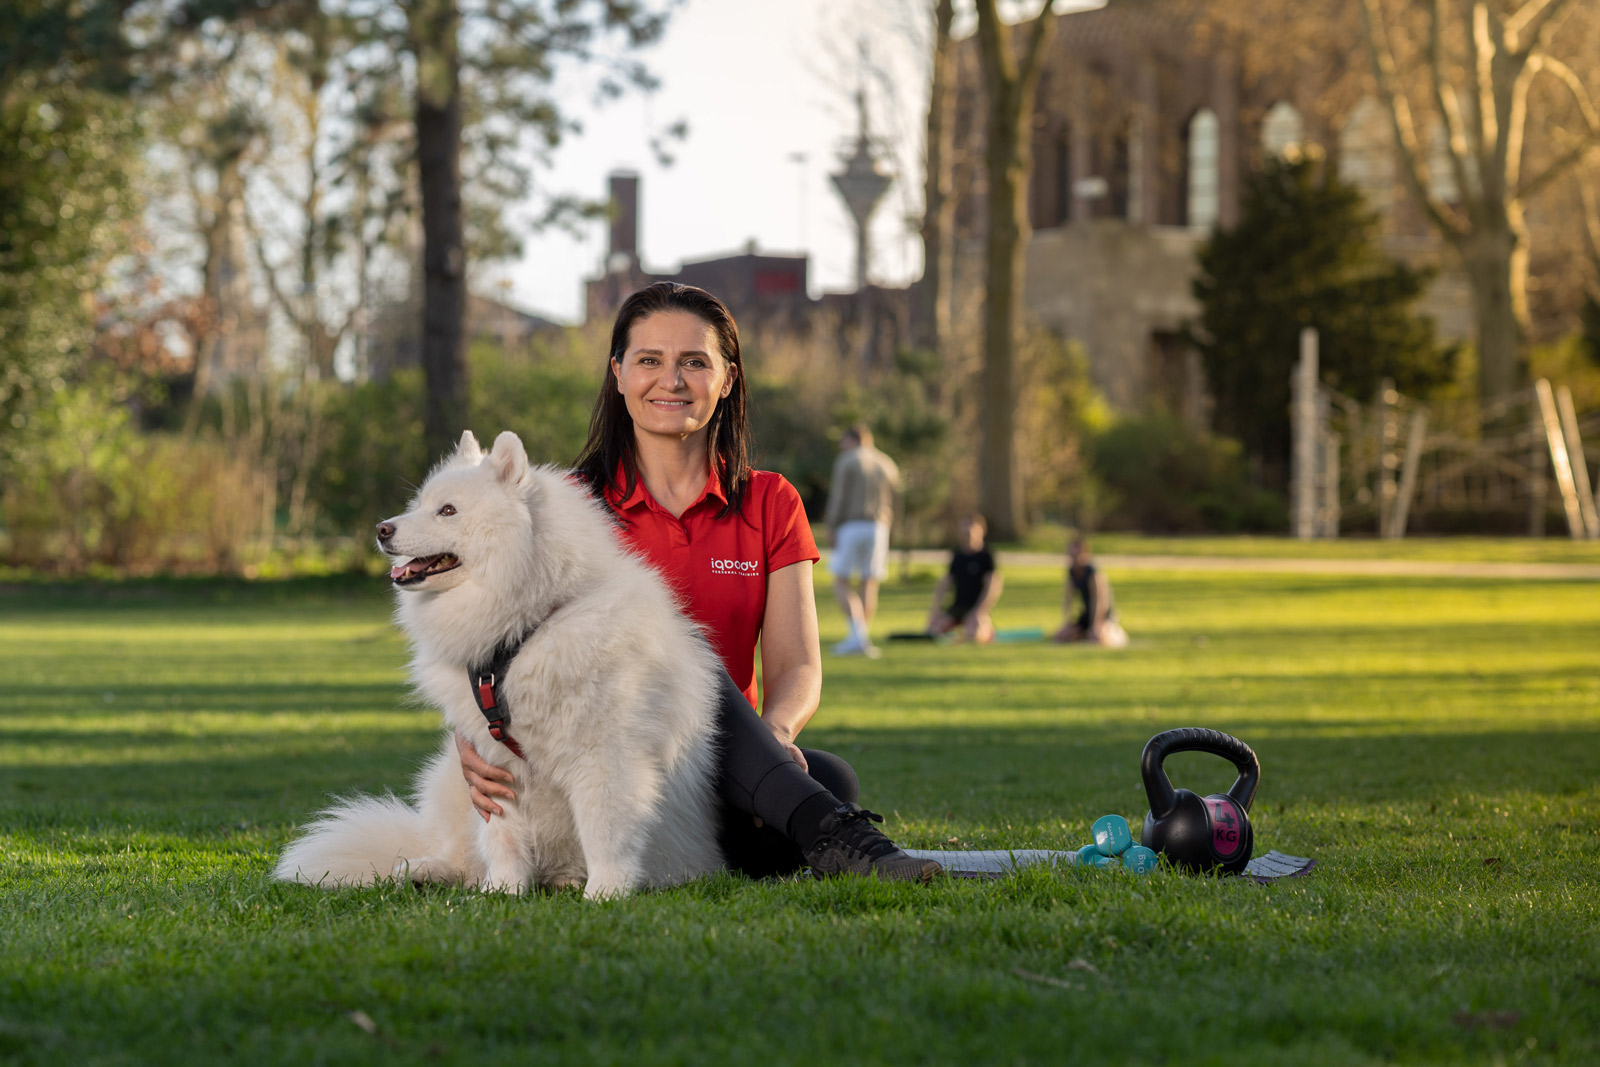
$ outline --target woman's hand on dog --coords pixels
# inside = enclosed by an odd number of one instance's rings
[[[508,800],[516,800],[516,794],[509,784],[515,779],[510,771],[493,765],[484,760],[472,743],[457,732],[455,739],[464,777],[468,785],[471,802],[486,822],[493,815],[504,815],[503,809],[491,798],[498,797]]]

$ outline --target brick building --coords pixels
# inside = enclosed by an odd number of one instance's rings
[[[1183,329],[1200,311],[1191,293],[1196,251],[1214,228],[1237,222],[1245,175],[1267,155],[1295,151],[1313,143],[1328,154],[1342,177],[1360,187],[1385,221],[1384,243],[1391,254],[1413,263],[1439,264],[1442,245],[1425,230],[1398,190],[1386,121],[1377,102],[1366,97],[1329,121],[1313,96],[1324,88],[1309,77],[1281,83],[1247,74],[1238,54],[1201,32],[1195,4],[1180,0],[1115,0],[1103,9],[1060,15],[1038,88],[1028,209],[1034,231],[1028,248],[1025,305],[1046,327],[1084,344],[1093,379],[1115,405],[1127,409],[1161,406],[1197,421],[1204,419],[1204,381],[1197,355],[1184,341]],[[957,122],[958,189],[977,190],[961,206],[957,229],[968,234],[957,285],[981,284],[982,120],[974,93],[967,92]],[[1469,291],[1461,274],[1446,269],[1438,276],[1420,306],[1446,338],[1471,334]],[[1443,161],[1431,171],[1445,181]]]

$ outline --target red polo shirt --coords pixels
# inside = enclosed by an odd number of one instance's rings
[[[766,607],[766,576],[789,565],[820,559],[798,492],[781,474],[753,470],[741,512],[717,518],[727,501],[717,476],[711,473],[699,498],[677,518],[661,507],[640,481],[626,499],[620,499],[620,484],[607,499],[623,520],[623,539],[662,574],[688,614],[702,625],[730,675],[755,708],[758,704],[754,657]]]

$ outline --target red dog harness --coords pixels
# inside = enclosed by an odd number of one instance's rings
[[[526,761],[526,756],[520,746],[508,732],[505,725],[507,713],[501,704],[499,688],[513,660],[521,648],[537,629],[536,625],[516,641],[496,647],[487,665],[477,669],[469,668],[467,672],[476,703],[488,722],[488,728],[492,737],[506,746],[515,756]]]

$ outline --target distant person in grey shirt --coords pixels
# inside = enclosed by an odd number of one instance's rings
[[[831,648],[835,655],[864,655],[875,658],[880,654],[868,636],[868,627],[875,612],[880,581],[886,578],[890,528],[900,484],[898,468],[889,457],[874,447],[870,428],[858,423],[848,428],[841,437],[840,453],[834,464],[824,519],[833,550],[830,562],[836,596],[849,624],[849,636]],[[858,582],[858,588],[852,588],[852,578]]]

